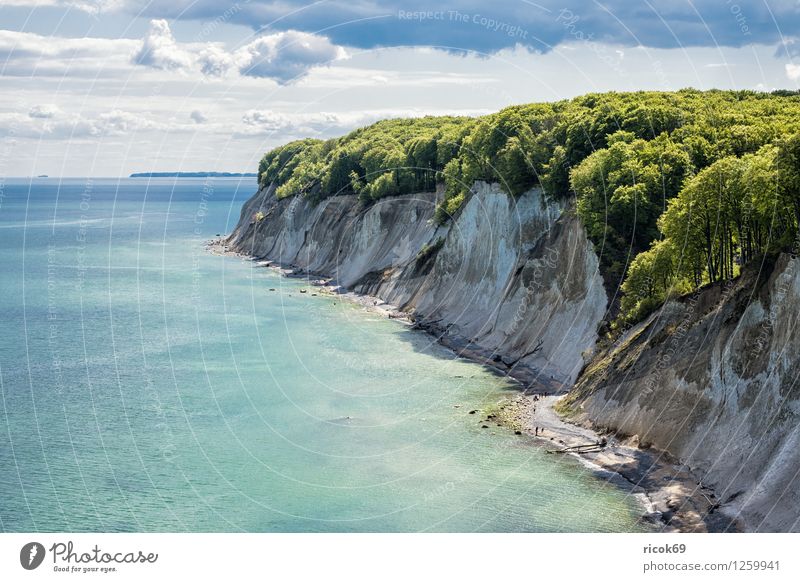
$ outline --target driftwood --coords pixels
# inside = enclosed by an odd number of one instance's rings
[[[606,443],[602,441],[598,442],[567,447],[557,450],[549,450],[545,452],[552,454],[580,453],[598,452],[604,449],[606,445]]]

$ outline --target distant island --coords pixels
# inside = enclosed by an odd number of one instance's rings
[[[194,178],[217,177],[222,178],[257,177],[257,173],[243,173],[221,172],[144,172],[140,173],[134,173],[130,174],[129,178],[167,178],[171,177],[184,178]]]

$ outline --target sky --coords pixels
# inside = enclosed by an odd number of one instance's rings
[[[676,90],[684,87],[758,90],[797,89],[800,81],[800,2],[796,0],[570,0],[420,1],[321,0],[317,2],[245,0],[0,0],[0,178],[44,174],[52,176],[119,176],[148,171],[255,171],[261,155],[273,147],[301,137],[331,138],[382,118],[438,114],[481,115],[513,104],[557,100],[597,91]]]

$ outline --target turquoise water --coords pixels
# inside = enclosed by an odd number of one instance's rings
[[[641,529],[632,497],[591,475],[572,459],[555,459],[503,428],[482,429],[471,409],[489,408],[514,389],[478,365],[456,359],[422,334],[331,297],[298,293],[304,282],[284,279],[247,261],[204,253],[204,240],[234,228],[241,204],[256,187],[252,180],[58,180],[6,181],[0,200],[0,384],[0,530],[9,531],[628,531]]]

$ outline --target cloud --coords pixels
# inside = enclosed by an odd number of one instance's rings
[[[50,119],[54,117],[59,113],[60,113],[60,109],[56,106],[51,104],[45,105],[39,105],[32,107],[28,113],[28,117],[35,119]]]
[[[792,64],[790,63],[785,65],[785,69],[787,77],[792,81],[800,81],[800,65]]]
[[[198,63],[202,74],[212,77],[221,77],[227,74],[229,70],[235,67],[235,60],[233,55],[220,46],[210,45],[198,53]]]
[[[132,3],[124,0],[4,0],[4,4],[8,6],[41,7],[48,6],[78,9],[92,14],[120,9]]]
[[[123,136],[138,131],[149,131],[178,132],[191,130],[191,125],[154,121],[145,115],[117,109],[89,115],[65,112],[54,106],[38,106],[31,109],[27,116],[16,113],[0,113],[0,132],[22,138],[45,139],[49,140],[98,138]]]
[[[190,113],[189,118],[197,124],[205,124],[208,120],[207,116],[202,113],[200,110],[195,110]]]
[[[142,42],[142,46],[133,58],[135,63],[163,70],[178,70],[190,68],[194,63],[194,57],[190,52],[179,46],[171,32],[169,25],[166,20],[159,19],[150,21],[150,27]]]
[[[49,37],[31,33],[5,30],[0,30],[0,59],[2,74],[9,76],[56,76],[91,77],[115,75],[130,72],[130,58],[139,45],[138,41],[131,39],[75,38]]]
[[[79,38],[49,37],[32,33],[0,30],[0,75],[17,76],[93,77],[102,76],[129,76],[132,72],[131,67],[143,67],[172,73],[176,72],[213,78],[224,77],[232,73],[254,78],[268,78],[284,85],[302,77],[311,69],[348,56],[345,49],[331,43],[327,37],[303,32],[289,31],[261,36],[235,51],[227,51],[221,42],[199,42],[183,43],[176,40],[166,19],[154,19],[142,40],[128,39]]]
[[[242,121],[244,125],[254,129],[249,133],[253,134],[268,133],[280,131],[290,128],[292,124],[289,116],[269,110],[248,110],[242,117]]]
[[[326,64],[334,60],[346,58],[347,54],[343,48],[333,44],[324,36],[289,30],[289,31],[263,36],[236,51],[235,59],[241,74],[247,76],[272,78],[283,84],[301,77],[312,67]]]
[[[574,0],[566,4],[561,0],[511,1],[487,3],[483,0],[441,0],[434,5],[428,0],[333,0],[311,3],[306,0],[255,0],[220,5],[219,0],[44,0],[48,4],[78,7],[91,13],[122,11],[139,16],[241,24],[260,31],[269,26],[271,33],[292,30],[311,32],[324,31],[334,45],[364,48],[430,45],[482,52],[493,52],[519,44],[544,52],[557,45],[581,38],[628,46],[642,46],[654,48],[744,46],[754,43],[776,45],[782,41],[782,31],[800,30],[800,5],[794,0],[769,0],[765,2],[724,2],[720,0],[696,0],[676,2],[632,2],[628,0]],[[16,4],[35,4],[43,0],[10,0]]]
[[[262,36],[233,52],[226,51],[220,43],[177,43],[166,20],[157,19],[151,21],[149,30],[144,38],[140,49],[133,58],[134,63],[158,69],[185,72],[196,70],[209,77],[223,77],[234,69],[244,76],[272,79],[283,85],[303,77],[312,67],[326,64],[334,60],[346,58],[346,51],[341,47],[332,44],[327,37],[293,30]]]
[[[775,58],[784,58],[789,59],[800,56],[800,42],[795,38],[786,36],[778,46],[775,52]]]
[[[327,137],[340,135],[345,132],[383,119],[396,118],[421,117],[427,115],[457,115],[474,116],[489,113],[486,109],[455,110],[451,109],[387,109],[339,112],[316,112],[284,113],[267,110],[250,109],[242,115],[243,128],[237,135],[244,136],[281,134],[281,138],[286,141],[298,137]]]

